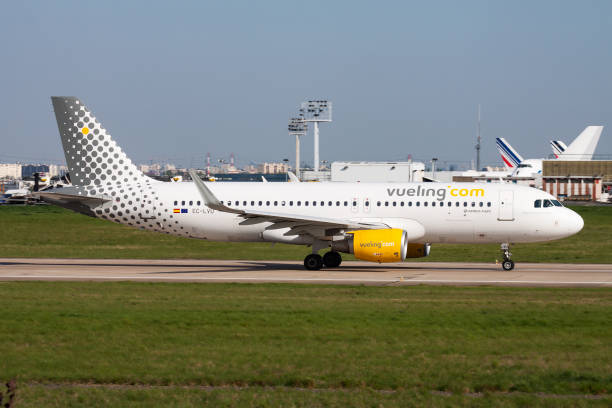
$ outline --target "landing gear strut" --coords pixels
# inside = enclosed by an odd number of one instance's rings
[[[323,264],[323,258],[319,255],[315,253],[314,253],[307,255],[304,260],[304,265],[306,269],[311,270],[319,270],[322,268]]]
[[[326,267],[333,268],[337,267],[341,264],[342,260],[341,256],[338,252],[334,251],[330,251],[330,252],[325,253],[323,257],[323,263]]]
[[[508,271],[513,270],[515,265],[513,261],[510,259],[512,255],[510,251],[510,248],[508,243],[502,243],[501,245],[501,249],[503,253],[503,257],[502,268],[506,271]]]

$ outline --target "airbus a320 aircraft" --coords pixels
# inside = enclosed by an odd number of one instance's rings
[[[342,260],[340,252],[354,254],[357,259],[375,262],[400,262],[408,258],[428,256],[432,243],[501,243],[503,252],[503,269],[510,270],[514,267],[509,248],[509,243],[548,241],[570,236],[583,228],[583,220],[579,215],[562,205],[551,195],[533,188],[504,184],[445,183],[281,183],[204,182],[191,170],[192,182],[162,182],[154,180],[141,173],[82,102],[73,97],[51,97],[73,186],[37,193],[44,200],[88,215],[142,229],[186,237],[218,241],[276,242],[312,246],[312,252],[304,260],[305,268],[313,270],[338,267]],[[328,250],[322,257],[318,253],[324,249]]]

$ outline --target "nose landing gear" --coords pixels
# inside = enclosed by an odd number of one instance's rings
[[[503,259],[502,266],[503,270],[508,271],[513,270],[515,265],[513,261],[510,258],[512,255],[510,251],[510,247],[508,243],[503,243],[501,244],[501,248],[503,255]]]

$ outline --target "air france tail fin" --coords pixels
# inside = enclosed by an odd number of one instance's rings
[[[560,160],[591,160],[598,143],[600,137],[603,130],[603,126],[587,126],[581,133],[565,150],[559,157]]]
[[[98,186],[101,191],[107,186],[115,186],[119,184],[137,184],[152,180],[141,172],[137,168],[112,138],[110,134],[79,99],[72,97],[51,97],[67,164],[73,185],[91,187]]]
[[[559,157],[567,148],[567,147],[563,141],[557,140],[552,140],[554,141],[550,141],[551,147],[555,158],[559,158]]]
[[[520,154],[503,138],[496,138],[496,142],[497,148],[501,156],[505,166],[509,169],[513,169],[517,167],[523,160]]]

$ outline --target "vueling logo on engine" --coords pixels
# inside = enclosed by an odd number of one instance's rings
[[[378,248],[380,249],[384,247],[393,247],[395,243],[391,242],[375,242],[372,241],[368,242],[361,242],[359,243],[360,247],[365,248]]]
[[[387,192],[390,197],[394,195],[400,197],[404,196],[413,197],[434,197],[439,201],[446,200],[447,190],[452,197],[484,197],[485,193],[484,188],[452,188],[452,186],[447,186],[447,188],[441,188],[437,189],[421,187],[420,185],[416,188],[387,188]]]

